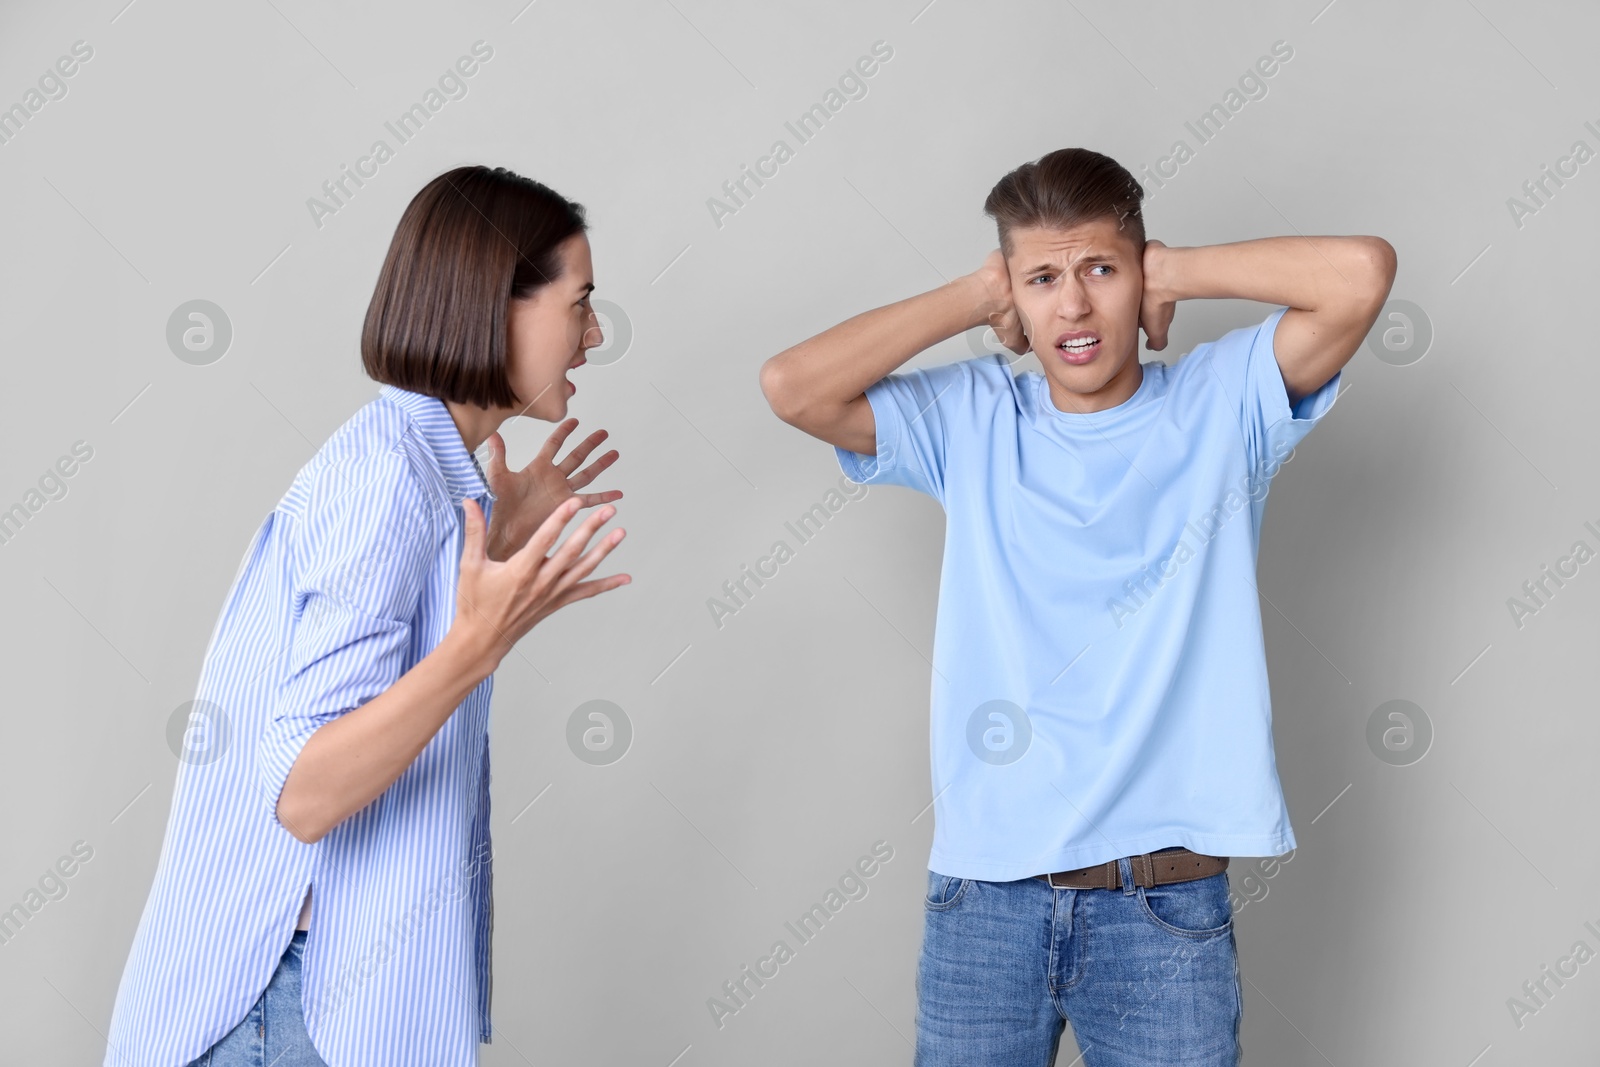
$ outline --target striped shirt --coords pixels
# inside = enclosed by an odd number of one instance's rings
[[[464,527],[461,499],[475,497],[488,517],[494,498],[442,400],[387,385],[327,440],[259,528],[235,577],[206,651],[156,873],[119,986],[109,1033],[105,1067],[182,1067],[239,1024],[263,992],[292,936],[309,886],[315,905],[302,963],[302,1003],[311,1043],[332,1067],[365,1064],[471,1067],[490,1038],[492,898],[488,729],[493,675],[476,687],[388,791],[311,845],[297,840],[276,819],[276,802],[293,762],[314,730],[384,692],[440,642],[453,622]]]

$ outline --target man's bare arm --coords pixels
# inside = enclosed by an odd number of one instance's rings
[[[1289,306],[1276,328],[1274,346],[1291,405],[1322,386],[1347,363],[1362,342],[1388,296],[1396,271],[1396,253],[1388,241],[1372,236],[1319,236],[1311,237],[1279,237],[1199,247],[1168,247],[1156,241],[1148,241],[1143,264],[1146,277],[1146,295],[1142,314],[1152,351],[1163,349],[1175,301],[1194,298],[1238,298]]]
[[[868,455],[876,453],[876,423],[865,393],[866,388],[931,346],[980,324],[994,323],[1001,340],[1026,345],[1015,325],[1005,264],[997,249],[977,272],[957,278],[933,290],[855,316],[766,360],[760,371],[761,389],[778,418],[830,444]]]

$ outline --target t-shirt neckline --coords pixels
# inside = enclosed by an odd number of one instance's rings
[[[1122,402],[1109,408],[1093,412],[1062,412],[1055,405],[1048,389],[1049,379],[1043,372],[1039,372],[1036,388],[1036,406],[1038,410],[1057,420],[1076,425],[1094,425],[1119,418],[1126,413],[1142,405],[1149,398],[1153,376],[1148,365],[1141,362],[1141,381],[1134,394]]]

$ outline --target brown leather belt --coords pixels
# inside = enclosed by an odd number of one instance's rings
[[[1217,857],[1196,853],[1180,846],[1129,857],[1135,883],[1142,887],[1192,880],[1211,876],[1226,869],[1229,862],[1228,857]],[[1119,859],[1090,867],[1033,876],[1057,888],[1088,889],[1118,889],[1122,884]]]

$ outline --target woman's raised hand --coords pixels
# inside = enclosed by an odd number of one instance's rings
[[[587,581],[583,580],[626,535],[621,527],[607,533],[592,549],[583,550],[602,524],[616,513],[609,503],[591,514],[551,553],[551,547],[583,501],[575,494],[558,505],[520,549],[500,563],[486,553],[486,526],[481,508],[473,498],[464,499],[465,537],[458,581],[456,613],[451,632],[493,670],[508,651],[537,623],[568,604],[630,583],[630,575],[620,574]]]
[[[581,441],[565,458],[558,461],[555,455],[578,424],[577,418],[568,418],[558,425],[529,464],[521,471],[511,471],[506,462],[505,440],[497,430],[486,439],[490,453],[484,472],[496,501],[488,532],[487,552],[490,558],[501,562],[520,549],[562,500],[584,488],[617,460],[619,453],[613,448],[580,471],[579,466],[609,434],[601,428]],[[623,497],[620,490],[579,494],[582,508],[612,502]]]

